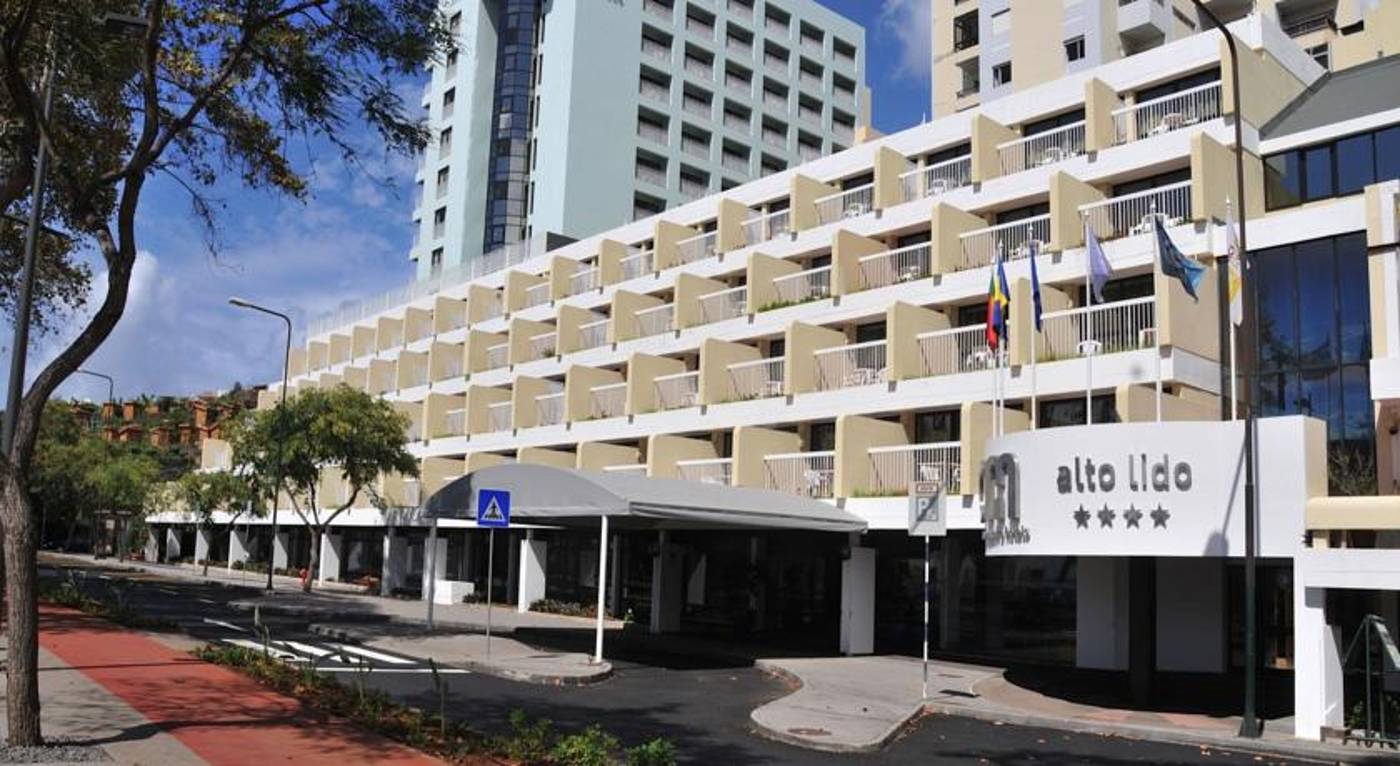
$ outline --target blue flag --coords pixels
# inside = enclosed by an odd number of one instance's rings
[[[1102,249],[1101,245],[1087,219],[1084,223],[1084,231],[1086,246],[1087,270],[1092,289],[1092,295],[1086,297],[1086,304],[1100,303],[1104,302],[1102,291],[1104,286],[1112,274],[1112,269]]]
[[[1197,288],[1204,276],[1206,268],[1183,255],[1170,239],[1165,230],[1160,215],[1154,218],[1154,224],[1162,271],[1165,275],[1177,278],[1190,296],[1198,302]]]
[[[1031,278],[1033,309],[1033,321],[1035,329],[1038,333],[1042,327],[1042,300],[1036,260],[1039,253],[1039,242],[1032,239],[1029,243],[1030,274]]]

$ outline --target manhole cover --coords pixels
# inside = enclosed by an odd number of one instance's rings
[[[829,736],[830,732],[820,728],[809,728],[799,727],[788,729],[788,733],[801,736]]]

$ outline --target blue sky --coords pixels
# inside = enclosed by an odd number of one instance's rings
[[[212,256],[182,188],[158,175],[148,184],[138,219],[139,256],[127,311],[114,333],[85,366],[114,376],[118,397],[143,394],[187,394],[273,380],[281,374],[283,329],[276,319],[227,306],[227,297],[237,295],[288,311],[300,330],[306,321],[346,300],[380,292],[409,280],[411,269],[406,256],[412,237],[408,222],[413,165],[407,158],[385,156],[366,135],[356,136],[366,149],[366,171],[350,170],[322,141],[294,147],[293,156],[311,176],[312,195],[305,203],[245,190],[233,180],[213,190],[220,209],[221,248]],[[867,77],[873,93],[873,121],[877,129],[888,133],[920,123],[929,107],[929,0],[819,0],[867,29]],[[59,395],[98,400],[106,396],[106,382],[77,375],[60,389]],[[50,359],[68,333],[39,340],[30,356],[30,375]],[[409,103],[416,103],[421,86],[409,82],[403,90]],[[105,276],[98,264],[93,296],[101,296]]]

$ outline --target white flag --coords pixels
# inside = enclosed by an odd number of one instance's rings
[[[1237,230],[1232,209],[1227,209],[1226,236],[1228,252],[1228,297],[1231,322],[1237,326],[1242,324],[1244,316],[1242,282],[1241,255]]]

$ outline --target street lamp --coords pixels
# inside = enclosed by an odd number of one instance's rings
[[[276,475],[272,495],[272,503],[271,548],[268,565],[266,589],[269,593],[274,590],[273,579],[277,533],[277,501],[282,479],[282,436],[280,429],[288,384],[292,327],[291,318],[285,314],[253,303],[238,297],[229,297],[228,302],[233,306],[256,311],[281,318],[286,323],[286,341],[282,384],[277,412],[278,431],[276,461]]]
[[[107,402],[114,402],[114,380],[110,375],[86,369],[80,368],[75,371],[75,374],[83,374],[103,379],[107,381],[109,393],[107,398]]]
[[[1257,676],[1257,637],[1256,552],[1257,500],[1255,486],[1255,445],[1256,413],[1248,397],[1245,409],[1245,440],[1244,444],[1245,476],[1245,659],[1244,707],[1238,736],[1258,739],[1263,732],[1256,710]],[[1248,248],[1245,191],[1239,55],[1236,39],[1223,22],[1199,0],[1191,0],[1195,6],[1222,34],[1230,54],[1232,93],[1236,195],[1239,207],[1238,226],[1238,242],[1241,272],[1248,275],[1251,257]],[[1220,296],[1221,322],[1229,322],[1228,280],[1221,275],[1227,274],[1229,254],[1217,258],[1217,280]],[[1245,290],[1252,290],[1252,279],[1245,279]]]

